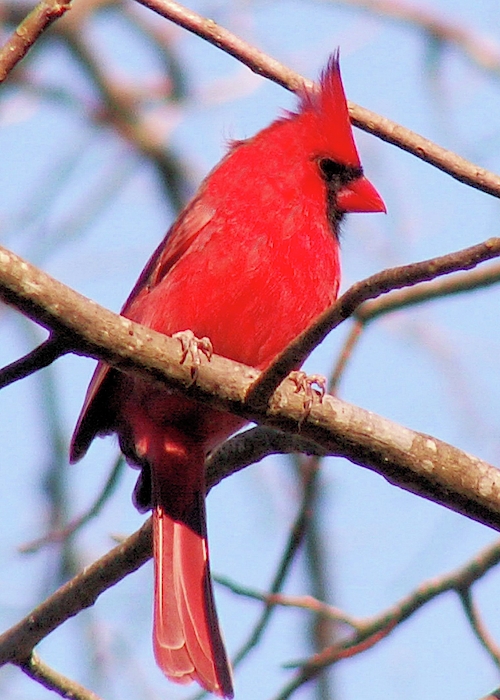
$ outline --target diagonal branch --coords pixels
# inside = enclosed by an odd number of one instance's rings
[[[297,674],[273,700],[286,700],[299,688],[314,678],[326,668],[342,659],[364,650],[366,643],[371,644],[390,633],[430,601],[447,592],[454,591],[462,598],[475,582],[481,579],[485,573],[500,562],[500,542],[496,541],[480,552],[463,566],[441,577],[430,579],[420,584],[418,588],[385,610],[369,618],[357,620],[352,618],[349,623],[355,629],[355,633],[338,644],[327,648],[300,664]],[[288,664],[288,667],[298,666],[298,663]]]
[[[393,268],[383,271],[355,284],[348,290],[305,331],[294,340],[271,364],[255,383],[247,398],[257,406],[264,407],[277,386],[290,372],[302,364],[306,358],[324,339],[328,333],[353,314],[362,303],[380,296],[394,290],[412,286],[460,270],[468,270],[487,260],[500,256],[500,238],[492,238],[484,242],[459,251],[421,262]]]
[[[265,410],[257,406],[248,399],[250,389],[259,375],[257,370],[215,355],[210,361],[199,365],[196,382],[192,383],[191,368],[182,364],[182,350],[177,340],[145,328],[111,312],[88,300],[0,246],[0,296],[35,320],[61,336],[73,352],[101,359],[123,371],[137,373],[147,379],[179,389],[192,398],[259,423],[291,433],[318,444],[328,453],[345,457],[353,463],[376,471],[393,484],[443,505],[500,531],[500,472],[489,464],[433,437],[404,428],[382,417],[329,396],[305,411],[304,400],[291,379],[285,380],[275,392]]]
[[[123,543],[114,548],[59,589],[22,620],[0,636],[0,666],[9,662],[24,664],[30,658],[32,650],[40,641],[68,619],[86,608],[91,607],[101,593],[114,585],[126,575],[140,568],[151,556],[151,527],[149,519],[142,528],[131,536]]]
[[[14,362],[0,369],[0,389],[5,387],[14,382],[24,378],[51,364],[66,352],[58,337],[51,335],[47,340],[25,356]]]
[[[497,261],[490,265],[475,269],[456,273],[449,277],[439,278],[410,287],[392,291],[385,295],[365,302],[358,307],[353,315],[355,320],[345,341],[333,371],[330,386],[330,392],[335,394],[342,377],[366,326],[374,320],[386,314],[408,308],[429,301],[489,287],[500,283],[500,263]]]
[[[56,671],[41,660],[36,653],[32,653],[27,660],[18,665],[24,673],[44,687],[53,691],[64,698],[74,700],[102,700],[94,693],[73,680]]]
[[[471,62],[497,79],[500,75],[500,49],[493,37],[473,32],[469,27],[441,16],[435,11],[421,5],[393,0],[334,0],[335,5],[341,5],[364,11],[385,20],[419,29],[437,47],[453,46],[464,54]]]
[[[500,197],[500,176],[476,165],[406,128],[369,110],[349,102],[349,111],[352,123],[356,126],[412,154],[448,174],[459,181],[496,197]],[[301,91],[305,85],[308,89],[313,89],[314,83],[304,78],[209,19],[204,17],[172,0],[137,0],[142,4],[166,18],[192,32],[238,59],[256,73],[273,81],[294,92]]]
[[[70,1],[66,2],[58,0],[42,0],[25,18],[6,42],[0,51],[0,83],[4,81],[13,69],[25,55],[47,28],[58,18],[67,12],[70,8]]]

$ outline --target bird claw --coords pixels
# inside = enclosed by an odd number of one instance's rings
[[[198,369],[201,364],[203,354],[209,362],[213,354],[213,345],[208,337],[197,338],[191,330],[184,331],[176,332],[172,336],[180,341],[182,349],[181,364],[183,364],[189,359],[192,382],[196,380],[198,373]]]
[[[290,373],[289,378],[293,381],[296,386],[295,393],[303,393],[304,397],[304,414],[300,421],[300,424],[308,418],[314,403],[322,403],[324,397],[326,393],[326,378],[322,375],[317,374],[309,375],[300,370]]]

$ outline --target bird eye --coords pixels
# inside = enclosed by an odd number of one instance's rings
[[[335,179],[341,179],[345,174],[345,166],[329,158],[322,158],[318,161],[318,165],[322,176],[325,181],[329,182]]]
[[[340,163],[330,158],[324,157],[318,157],[317,162],[321,177],[326,182],[328,186],[337,189],[348,184],[352,181],[357,179],[363,175],[363,171],[361,167]]]

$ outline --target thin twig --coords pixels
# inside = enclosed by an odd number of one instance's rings
[[[314,678],[326,668],[339,661],[363,650],[366,642],[371,646],[396,628],[430,601],[447,592],[454,591],[460,596],[467,590],[489,570],[500,563],[500,541],[495,541],[463,566],[444,576],[426,581],[408,595],[381,613],[364,620],[352,620],[357,631],[350,637],[303,662],[294,662],[301,667],[297,674],[273,700],[287,700],[295,691]]]
[[[68,352],[68,348],[61,343],[61,339],[56,335],[50,335],[48,339],[39,346],[25,356],[6,366],[0,369],[0,389],[28,376],[51,364],[57,359]]]
[[[346,624],[352,628],[357,629],[359,622],[340,609],[325,603],[312,596],[307,595],[301,596],[286,595],[282,593],[265,593],[238,583],[226,576],[214,575],[213,577],[216,582],[229,590],[236,595],[256,600],[268,605],[294,608],[314,613],[325,618]]]
[[[384,315],[427,302],[471,291],[485,289],[500,282],[500,263],[494,262],[493,264],[464,272],[459,272],[448,277],[421,283],[405,289],[392,291],[383,296],[373,300],[369,300],[360,305],[353,314],[355,320],[347,337],[332,374],[329,392],[335,393],[341,379],[367,324]]]
[[[13,69],[25,55],[47,28],[58,18],[67,12],[70,8],[70,0],[66,2],[58,0],[42,0],[21,22],[4,45],[0,51],[0,84],[4,81]]]
[[[468,620],[476,636],[480,643],[487,652],[495,665],[500,669],[500,648],[494,640],[482,620],[476,605],[475,605],[470,587],[468,587],[459,592],[461,602]]]
[[[363,303],[356,311],[354,315],[356,319],[363,323],[371,321],[382,315],[426,302],[476,290],[485,289],[500,282],[500,262],[476,269],[458,273],[443,279],[436,279],[402,290],[393,291],[380,298]]]
[[[53,691],[62,697],[68,700],[100,700],[99,696],[73,680],[54,670],[40,659],[37,654],[33,652],[27,660],[17,664],[25,674],[46,688]]]

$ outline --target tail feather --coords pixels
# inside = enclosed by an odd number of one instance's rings
[[[231,673],[220,631],[213,596],[210,574],[205,519],[204,495],[200,493],[195,496],[192,516],[199,526],[194,529],[187,524],[173,519],[159,506],[153,510],[153,522],[155,565],[154,649],[157,662],[167,676],[178,683],[198,682],[208,691],[227,698],[233,697]]]

